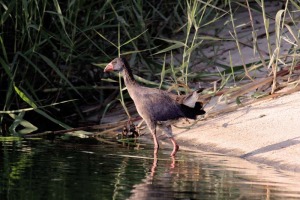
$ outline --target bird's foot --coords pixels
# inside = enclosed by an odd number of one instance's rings
[[[157,155],[158,151],[159,148],[154,146],[154,155]]]
[[[179,145],[176,144],[173,148],[173,150],[171,154],[169,155],[172,157],[174,157],[179,149]]]
[[[172,157],[174,157],[178,150],[179,150],[179,146],[176,142],[174,138],[170,138],[171,141],[173,145],[173,150],[171,154],[169,155]]]
[[[154,142],[154,155],[157,155],[159,147],[159,146],[158,142]]]

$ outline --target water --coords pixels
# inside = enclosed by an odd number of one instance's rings
[[[242,159],[207,153],[198,153],[179,151],[175,159],[169,158],[170,149],[160,149],[157,159],[153,159],[153,152],[151,144],[139,149],[110,145],[92,145],[57,143],[53,144],[46,141],[23,141],[21,142],[4,142],[0,143],[1,156],[0,161],[1,166],[0,171],[1,176],[0,183],[0,198],[13,200],[32,199],[70,199],[74,200],[79,199],[162,199],[263,199],[300,199],[300,175],[296,173],[281,172],[269,167],[248,162]]]

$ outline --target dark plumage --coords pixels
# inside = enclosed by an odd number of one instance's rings
[[[153,136],[155,151],[156,153],[159,146],[157,141],[156,134],[156,127],[158,122],[171,120],[175,119],[182,118],[196,119],[197,115],[201,115],[205,113],[200,102],[197,102],[199,94],[195,91],[187,95],[176,95],[172,93],[158,89],[145,87],[138,84],[135,80],[131,70],[127,61],[123,58],[116,58],[108,64],[104,70],[104,72],[115,71],[121,71],[123,75],[124,81],[130,96],[133,100],[135,104],[137,110],[139,114],[145,121]],[[173,150],[170,156],[174,156],[179,148],[172,134],[171,125],[169,124],[164,124],[163,130],[167,135],[170,139],[173,144]]]

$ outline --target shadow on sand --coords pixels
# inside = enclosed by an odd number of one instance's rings
[[[300,142],[299,137],[294,137],[296,138],[289,139],[281,142],[266,146],[250,152],[241,156],[241,158],[245,158],[251,156],[253,156],[259,154],[265,153],[271,151],[273,151],[285,148],[295,145],[299,144]]]

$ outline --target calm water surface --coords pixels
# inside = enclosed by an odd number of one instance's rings
[[[1,165],[0,172],[1,176],[0,183],[0,199],[14,199],[18,200],[27,199],[73,199],[139,199],[250,199],[300,199],[300,174],[277,171],[267,166],[254,164],[241,159],[206,153],[196,153],[179,151],[175,159],[169,158],[170,149],[163,149],[159,152],[158,159],[153,158],[152,145],[147,145],[140,149],[109,145],[55,144],[45,141],[25,141],[20,142],[0,142],[1,153],[0,161]]]

